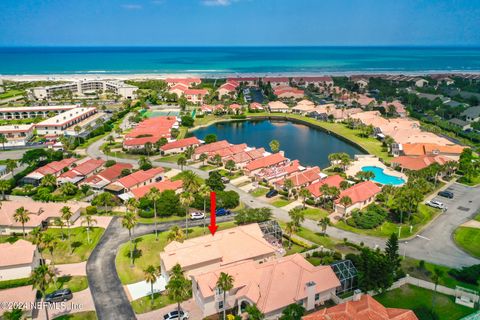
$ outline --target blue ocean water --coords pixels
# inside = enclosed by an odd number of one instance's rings
[[[480,71],[480,48],[418,47],[43,47],[13,48],[2,47],[0,51],[0,74],[6,75],[37,74],[78,74],[89,73],[122,74],[145,73],[177,73],[207,75],[263,74],[295,74],[360,73],[418,73],[446,71],[458,71],[465,72]]]

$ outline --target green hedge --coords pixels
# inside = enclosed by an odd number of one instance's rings
[[[15,279],[11,280],[0,281],[0,290],[13,288],[30,285],[32,284],[32,279],[30,278],[23,278],[19,279]]]

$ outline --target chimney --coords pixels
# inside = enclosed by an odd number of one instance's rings
[[[306,292],[307,296],[306,300],[306,304],[305,308],[307,311],[315,308],[315,300],[316,288],[316,284],[314,281],[310,281],[306,283]]]
[[[361,299],[362,295],[362,293],[360,289],[356,289],[355,291],[354,289],[353,300],[354,301],[359,301]]]

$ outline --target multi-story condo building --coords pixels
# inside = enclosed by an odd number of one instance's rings
[[[42,135],[52,134],[63,135],[76,136],[87,130],[88,125],[93,127],[95,121],[103,117],[104,113],[97,113],[97,109],[93,107],[78,107],[60,114],[36,124],[37,134]],[[79,132],[75,131],[75,127],[79,126],[81,130]]]
[[[57,115],[64,112],[78,107],[77,105],[60,105],[58,106],[42,106],[20,107],[10,107],[0,108],[0,119],[8,120],[13,119],[42,118],[46,118],[51,115]]]
[[[120,81],[102,80],[80,80],[80,81],[44,87],[33,88],[31,92],[35,99],[39,100],[44,99],[50,99],[60,92],[70,91],[72,94],[83,95],[86,93],[99,91],[104,92],[109,91],[119,95],[123,98],[130,99],[135,97],[135,92],[138,88]]]

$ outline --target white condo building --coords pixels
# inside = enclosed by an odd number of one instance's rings
[[[138,88],[134,86],[126,84],[122,81],[106,80],[81,80],[79,81],[43,87],[39,87],[32,89],[33,96],[38,100],[52,98],[56,92],[69,91],[74,94],[81,95],[91,92],[100,91],[104,92],[109,91],[119,95],[123,98],[127,99],[131,99],[135,97],[135,92]]]

